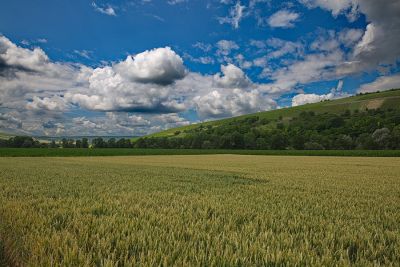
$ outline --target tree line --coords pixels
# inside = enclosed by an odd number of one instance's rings
[[[100,137],[92,139],[91,143],[88,138],[76,139],[63,138],[62,140],[58,141],[45,142],[41,142],[29,136],[16,136],[8,139],[0,139],[0,147],[21,148],[132,148],[134,147],[130,139],[122,138],[117,140],[116,138],[110,138],[106,140]]]

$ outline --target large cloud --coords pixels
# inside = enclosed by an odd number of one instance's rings
[[[100,118],[96,121],[83,120],[86,123],[75,124],[82,120],[77,119],[73,120],[69,112],[85,113],[85,110],[104,111],[136,111],[152,113],[173,112],[180,111],[184,107],[180,100],[182,91],[172,89],[173,83],[184,77],[186,72],[181,58],[169,48],[160,48],[142,53],[116,64],[95,69],[85,66],[66,63],[52,62],[41,48],[29,49],[19,47],[4,36],[0,36],[0,98],[2,118],[0,128],[20,133],[49,134],[61,134],[72,133],[75,128],[81,130],[85,127],[92,133],[112,131],[112,127],[106,129]],[[110,118],[104,118],[104,113],[98,113],[103,120],[119,126],[113,128],[117,132],[126,132],[135,128],[147,129],[150,125],[139,126],[133,114],[123,118],[124,123]]]
[[[0,77],[11,78],[15,78],[15,76],[25,74],[40,77],[69,80],[72,75],[79,75],[79,74],[76,70],[81,66],[61,63],[55,63],[51,62],[45,52],[40,48],[28,49],[17,46],[4,36],[0,36]],[[81,83],[80,77],[76,76],[73,80]],[[34,85],[30,86],[34,88]]]
[[[270,98],[263,96],[258,90],[246,91],[238,89],[234,89],[232,90],[215,90],[205,95],[201,96],[195,97],[194,101],[196,104],[199,115],[202,118],[217,118],[234,116],[268,110],[276,108],[276,102]]]
[[[89,79],[89,88],[83,92],[68,93],[64,96],[73,103],[77,104],[86,109],[100,111],[120,111],[143,112],[155,113],[174,112],[184,109],[184,105],[178,102],[171,93],[172,87],[131,81],[120,74],[122,66],[118,64],[118,72],[112,67],[108,66],[100,68],[94,69]],[[127,72],[131,72],[128,68],[123,70]]]
[[[262,85],[252,82],[240,68],[231,64],[221,65],[221,73],[213,75],[205,75],[186,71],[182,58],[169,47],[153,49],[130,57],[125,60],[97,68],[74,64],[51,61],[41,48],[28,49],[17,46],[3,35],[0,40],[0,57],[1,63],[0,88],[1,118],[0,127],[20,133],[45,134],[51,135],[62,134],[111,134],[116,132],[122,134],[141,134],[190,123],[178,113],[185,110],[193,110],[203,119],[229,116],[270,109],[276,106],[276,102],[259,89]],[[218,44],[221,51],[235,50],[238,46],[234,42],[223,41]]]
[[[49,59],[42,49],[36,48],[32,50],[20,48],[18,47],[8,39],[4,36],[0,36],[0,75],[12,74],[9,72],[21,70],[37,72],[35,71],[42,71],[47,67],[45,66],[49,63]]]
[[[114,68],[117,73],[124,77],[133,81],[145,83],[152,83],[164,85],[173,83],[175,80],[183,78],[185,75],[185,70],[182,58],[178,55],[169,47],[165,47],[143,52],[133,56],[128,56],[126,60],[115,65]]]
[[[170,112],[176,112],[184,109],[184,105],[176,100],[171,92],[173,83],[177,80],[184,78],[186,71],[183,64],[183,60],[170,48],[166,47],[143,52],[134,56],[128,56],[126,60],[113,65],[94,69],[89,79],[89,88],[85,92],[71,93],[67,93],[66,96],[71,102],[79,105],[87,109],[101,111],[120,111],[143,112],[157,113]]]
[[[40,110],[38,109],[57,111],[63,111],[67,108],[66,104],[61,98],[64,93],[85,88],[87,84],[87,78],[91,71],[91,69],[83,66],[65,63],[57,63],[51,62],[43,50],[39,48],[29,49],[22,48],[16,45],[4,36],[0,36],[0,101],[2,109],[21,110],[29,109],[32,110]]]
[[[246,76],[242,70],[233,64],[221,65],[221,74],[206,76],[194,73],[188,73],[184,78],[177,80],[172,84],[165,85],[155,84],[141,83],[127,79],[121,74],[121,62],[116,65],[95,69],[89,79],[89,89],[87,94],[80,93],[72,94],[66,94],[66,96],[72,103],[77,104],[86,109],[102,111],[124,111],[154,113],[171,113],[182,111],[187,108],[195,108],[201,117],[219,117],[242,114],[271,108],[270,98],[255,91],[260,85],[254,83]],[[218,101],[225,101],[224,111],[220,112]],[[218,95],[216,99],[212,99],[216,91]],[[263,105],[266,98],[269,105]]]
[[[221,72],[211,77],[203,77],[203,81],[204,87],[213,90],[198,90],[203,93],[194,96],[193,101],[199,116],[203,119],[212,118],[218,118],[234,116],[268,110],[276,108],[277,104],[271,97],[265,93],[265,89],[269,85],[255,83],[249,79],[243,71],[238,67],[232,64],[221,65]]]

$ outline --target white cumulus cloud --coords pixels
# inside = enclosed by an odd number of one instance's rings
[[[126,78],[135,81],[144,83],[169,84],[173,83],[175,80],[183,78],[186,72],[184,67],[182,58],[178,55],[169,47],[164,47],[146,51],[133,56],[128,56],[125,61],[118,63],[114,67],[117,73]]]
[[[218,74],[214,75],[214,80],[216,84],[218,87],[227,88],[245,88],[249,87],[251,83],[249,79],[241,69],[236,66],[232,64],[229,64],[225,66],[223,65],[221,66],[221,70],[223,75]]]
[[[277,106],[275,101],[270,98],[264,96],[257,90],[248,91],[237,89],[231,90],[215,90],[205,95],[195,97],[194,101],[197,107],[200,118],[214,118],[234,116],[273,109]]]

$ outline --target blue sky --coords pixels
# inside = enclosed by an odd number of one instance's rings
[[[360,92],[369,92],[400,87],[399,61],[400,55],[400,3],[394,0],[377,1],[369,0],[302,0],[284,1],[262,0],[182,0],[54,1],[15,1],[0,1],[0,131],[39,135],[141,135],[172,127],[208,120],[343,97]]]

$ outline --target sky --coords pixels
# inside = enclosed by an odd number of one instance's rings
[[[188,124],[345,97],[359,93],[379,91],[400,87],[400,0],[290,0],[286,1],[264,0],[55,0],[0,0],[0,132],[41,136],[111,135],[120,136],[138,136]]]

